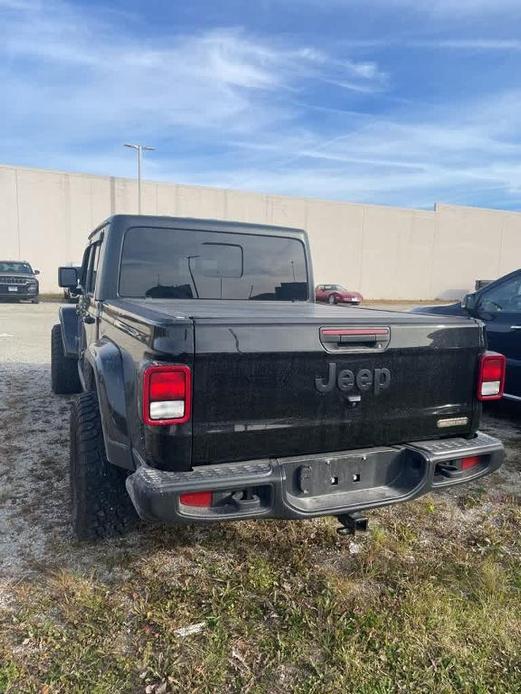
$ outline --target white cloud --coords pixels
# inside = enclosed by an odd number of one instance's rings
[[[386,10],[397,8],[404,8],[412,11],[417,14],[447,17],[453,17],[502,15],[512,12],[519,13],[520,8],[519,0],[328,0],[328,7],[341,7],[356,10],[372,5],[377,5]],[[295,4],[304,2],[324,8],[326,4],[321,0],[290,0]]]
[[[389,4],[403,5],[412,7],[416,10],[420,10],[430,13],[435,13],[448,15],[497,14],[519,9],[519,4],[518,0],[428,0],[428,2],[422,3],[415,0],[388,0]]]
[[[44,166],[122,175],[133,172],[133,162],[120,144],[139,137],[151,144],[166,143],[147,160],[147,175],[162,179],[291,194],[430,207],[436,198],[472,203],[480,190],[490,205],[511,203],[521,196],[521,92],[485,95],[473,103],[429,107],[411,103],[405,108],[392,93],[383,110],[393,103],[388,116],[356,112],[354,99],[388,90],[390,79],[380,64],[370,59],[356,59],[356,46],[351,44],[348,55],[301,42],[254,36],[239,29],[224,29],[152,39],[134,37],[126,23],[84,13],[58,0],[0,0],[0,78],[4,108],[0,144],[6,162],[16,163],[29,152]],[[443,39],[439,41],[412,40],[405,45],[475,50],[517,50],[517,40]],[[396,5],[418,7],[412,0],[388,0]],[[161,157],[169,145],[172,152],[170,161]],[[360,49],[365,57],[371,45]]]
[[[284,93],[302,90],[304,84],[324,82],[341,83],[353,90],[375,91],[382,88],[385,76],[373,62],[334,59],[312,46],[288,45],[251,36],[240,30],[221,29],[196,34],[174,35],[159,40],[137,39],[122,33],[121,26],[94,17],[58,0],[50,0],[44,4],[34,0],[0,0],[0,74],[4,103],[9,105],[4,116],[14,135],[37,122],[42,135],[52,139],[54,132],[62,141],[69,137],[74,142],[89,139],[95,133],[108,137],[126,132],[151,136],[179,127],[227,132],[240,131],[252,133],[270,123],[281,123],[293,117],[294,107],[284,97]]]
[[[462,38],[455,37],[449,38],[430,38],[426,39],[394,38],[390,37],[365,41],[361,40],[349,40],[343,43],[353,49],[374,49],[397,48],[402,49],[409,48],[418,49],[441,50],[445,49],[478,52],[516,52],[521,51],[521,39],[513,38],[494,38],[483,36],[484,37]],[[521,2],[520,4],[520,15],[521,13]]]
[[[229,186],[294,194],[422,207],[430,207],[435,200],[475,204],[479,198],[486,199],[488,205],[513,205],[521,198],[521,92],[512,91],[468,104],[464,114],[455,107],[439,107],[430,111],[416,112],[400,121],[390,118],[365,118],[361,115],[350,119],[349,128],[344,134],[324,140],[311,131],[257,142],[239,141],[236,145],[252,153],[252,157],[261,156],[264,163],[262,172],[252,167],[236,172],[219,172]]]
[[[16,11],[25,10],[30,10],[34,9],[37,3],[34,2],[34,0],[0,0],[0,10],[12,10]]]
[[[449,49],[475,51],[521,51],[521,40],[515,39],[474,38],[471,39],[455,38],[449,39],[430,40],[416,41],[410,41],[406,42],[407,47],[420,48]]]

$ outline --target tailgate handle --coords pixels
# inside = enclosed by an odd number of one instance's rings
[[[323,345],[327,351],[362,351],[369,350],[379,351],[384,349],[388,346],[390,339],[390,327],[355,327],[335,328],[320,328],[320,338]]]
[[[372,334],[370,335],[341,335],[337,341],[341,344],[350,343],[360,343],[375,344],[377,341],[377,336]]]

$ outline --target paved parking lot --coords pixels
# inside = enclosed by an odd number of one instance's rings
[[[31,364],[48,364],[50,360],[50,342],[49,338],[51,326],[57,321],[59,304],[53,303],[44,303],[36,305],[25,303],[20,304],[10,303],[0,303],[0,365],[7,363],[14,364],[26,363]]]

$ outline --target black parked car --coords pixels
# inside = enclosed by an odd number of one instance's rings
[[[30,264],[24,261],[6,261],[0,260],[0,298],[12,300],[29,300],[33,303],[38,303],[39,289],[39,283],[35,276],[39,274],[39,270],[33,270]]]
[[[477,291],[466,295],[460,303],[441,306],[419,307],[412,310],[416,313],[422,313],[452,315],[466,315],[478,318],[485,322],[489,349],[496,351],[505,355],[507,359],[507,371],[504,398],[512,400],[521,401],[521,268],[483,286]]]

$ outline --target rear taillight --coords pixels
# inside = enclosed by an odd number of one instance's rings
[[[495,352],[486,351],[482,356],[480,361],[477,394],[478,399],[483,401],[490,400],[497,400],[503,398],[505,375],[506,360],[503,355]]]
[[[461,459],[460,464],[460,470],[467,470],[475,467],[481,464],[482,460],[479,456],[469,456]]]
[[[190,368],[184,365],[155,365],[147,368],[144,373],[143,382],[143,420],[145,424],[154,426],[180,424],[187,422],[190,418],[191,412],[191,373]]]
[[[179,496],[181,504],[188,506],[203,508],[210,508],[212,504],[213,497],[213,493],[210,491],[203,491],[199,492],[194,492],[184,493]]]

